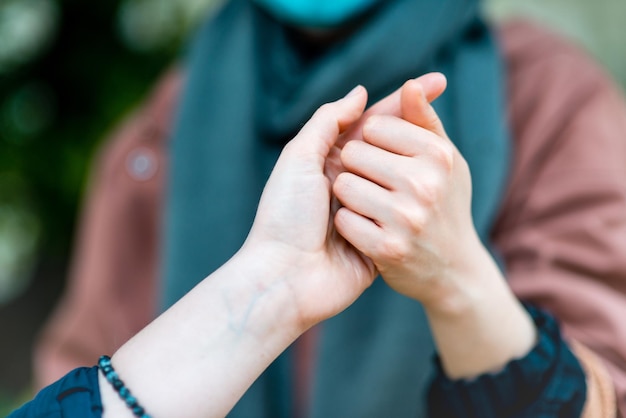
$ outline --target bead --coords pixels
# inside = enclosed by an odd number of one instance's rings
[[[111,359],[107,356],[101,356],[98,362],[98,366],[103,373],[108,382],[109,382],[121,398],[131,410],[136,417],[145,418],[151,418],[151,416],[145,412],[144,408],[140,406],[136,398],[131,393],[112,366]]]

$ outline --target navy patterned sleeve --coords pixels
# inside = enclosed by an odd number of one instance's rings
[[[586,397],[586,382],[584,373],[577,359],[572,353],[561,336],[558,325],[550,315],[536,308],[526,305],[527,309],[534,321],[538,332],[538,342],[528,355],[520,359],[511,361],[502,371],[494,374],[485,374],[470,380],[451,380],[447,378],[437,358],[437,373],[431,385],[428,395],[429,416],[440,418],[532,418],[580,417]]]
[[[98,367],[90,368],[77,368],[56,382],[40,391],[35,398],[10,414],[8,418],[101,418],[103,412],[101,401],[98,380]]]

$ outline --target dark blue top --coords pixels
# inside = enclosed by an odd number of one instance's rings
[[[10,414],[8,418],[100,418],[103,412],[98,382],[98,368],[94,366],[90,368],[77,368],[58,381],[40,391],[35,398]]]
[[[475,379],[454,381],[447,379],[437,359],[437,375],[433,381],[428,395],[429,415],[438,418],[534,418],[579,417],[586,398],[585,376],[578,361],[561,337],[556,321],[543,311],[527,306],[538,330],[538,343],[528,355],[521,359],[512,361],[499,373],[482,375]],[[75,369],[60,380],[44,389],[31,401],[12,413],[8,418],[101,418],[103,410],[99,392],[97,367]]]
[[[447,378],[441,367],[439,360],[436,360],[438,372],[428,394],[429,416],[440,418],[548,418],[556,417],[571,418],[580,417],[586,397],[586,385],[585,376],[577,359],[562,339],[557,322],[547,313],[532,307],[526,306],[538,330],[538,343],[528,355],[520,359],[511,361],[502,371],[494,374],[484,374],[474,379],[453,381]]]

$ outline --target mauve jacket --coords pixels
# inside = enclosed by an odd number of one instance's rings
[[[550,33],[523,22],[509,22],[499,32],[508,71],[509,116],[513,134],[514,159],[507,192],[492,234],[492,243],[504,259],[508,281],[518,297],[550,311],[557,317],[586,373],[588,386],[585,417],[615,417],[615,402],[626,417],[626,104],[616,85],[582,51]],[[75,367],[94,364],[101,353],[109,355],[156,316],[161,220],[168,160],[167,139],[183,76],[182,71],[172,70],[163,79],[149,99],[108,141],[97,161],[76,244],[71,274],[64,297],[43,331],[35,352],[35,376],[38,387],[51,383]]]

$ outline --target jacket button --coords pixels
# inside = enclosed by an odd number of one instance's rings
[[[153,151],[145,148],[137,149],[130,152],[126,160],[126,168],[130,176],[137,181],[146,181],[154,177],[157,171],[158,165],[156,157]]]

